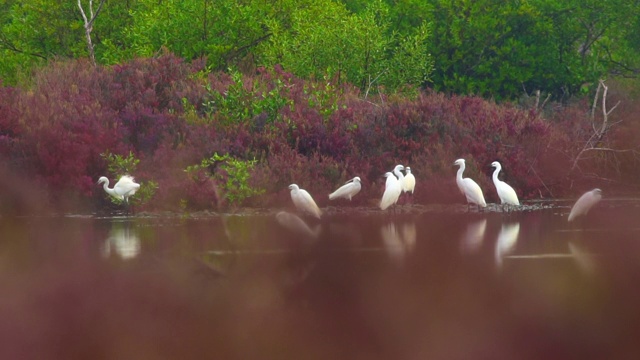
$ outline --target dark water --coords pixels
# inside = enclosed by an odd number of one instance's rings
[[[547,209],[526,212],[469,214],[449,211],[408,214],[353,213],[329,215],[320,221],[303,217],[308,229],[286,215],[233,216],[192,218],[101,218],[89,216],[61,216],[45,218],[0,218],[0,359],[205,359],[565,359],[569,358],[632,359],[640,357],[640,202],[633,200],[602,201],[584,220],[568,225],[566,204]]]

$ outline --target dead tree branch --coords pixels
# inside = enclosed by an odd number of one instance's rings
[[[82,5],[82,0],[78,0],[78,7],[80,10],[84,23],[85,34],[87,42],[87,46],[89,54],[90,59],[95,67],[96,63],[95,57],[94,48],[91,37],[91,33],[93,29],[93,25],[103,6],[106,0],[100,0],[100,4],[94,14],[93,0],[89,0],[89,18],[86,14]]]
[[[621,121],[617,121],[612,124],[609,121],[609,116],[617,107],[621,103],[618,101],[611,109],[607,109],[606,101],[608,93],[608,88],[605,84],[604,80],[600,80],[596,92],[591,110],[591,118],[593,133],[576,156],[573,161],[570,171],[572,171],[577,167],[578,163],[586,152],[596,150],[616,152],[622,152],[612,149],[602,148],[601,145],[605,137],[613,125],[617,124]],[[602,112],[602,122],[598,127],[596,124],[596,111],[601,88],[602,90],[602,98],[601,102]]]

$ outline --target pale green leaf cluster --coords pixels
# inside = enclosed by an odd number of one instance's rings
[[[185,171],[195,182],[201,182],[203,176],[213,179],[218,186],[222,189],[223,195],[231,206],[241,205],[243,201],[253,196],[263,194],[265,189],[251,187],[249,181],[251,176],[251,172],[258,160],[240,160],[232,157],[228,154],[220,155],[215,153],[211,157],[203,159],[200,164],[185,167]]]

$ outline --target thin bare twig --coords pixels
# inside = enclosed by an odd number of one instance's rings
[[[372,86],[386,71],[386,70],[378,74],[372,81],[371,79],[371,75],[368,75],[369,79],[369,83],[366,90],[364,98],[367,99],[369,92]]]
[[[532,166],[531,164],[530,169],[538,179],[541,183],[543,186],[551,196],[551,197],[555,197],[554,196],[552,192],[547,186],[540,176],[539,175],[535,170],[532,163]]]
[[[591,110],[591,122],[593,133],[573,160],[573,163],[570,169],[571,172],[578,166],[578,162],[583,159],[583,156],[586,152],[595,150],[615,152],[626,152],[623,150],[619,150],[599,147],[609,130],[621,121],[610,123],[608,117],[617,107],[621,103],[618,101],[611,109],[607,109],[607,104],[608,88],[605,84],[604,80],[600,80],[594,98]],[[595,109],[596,111],[601,88],[602,90],[602,97],[601,101],[602,111],[602,122],[598,130],[596,126],[595,119]]]
[[[87,42],[87,46],[89,53],[89,57],[95,67],[96,65],[94,46],[91,37],[91,33],[93,29],[93,25],[103,6],[106,0],[100,0],[100,4],[94,14],[93,0],[89,0],[89,18],[87,17],[82,4],[81,0],[78,0],[77,4],[84,22],[85,34]]]

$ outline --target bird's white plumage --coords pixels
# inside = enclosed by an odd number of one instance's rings
[[[329,195],[329,199],[331,200],[339,198],[344,198],[350,200],[361,190],[361,179],[357,176],[352,179],[339,188]]]
[[[402,191],[402,186],[400,182],[391,172],[388,172],[384,174],[387,179],[385,185],[385,190],[382,197],[380,204],[380,208],[383,210],[396,203]]]
[[[411,171],[410,167],[405,167],[405,172],[403,184],[403,192],[411,192],[413,195],[414,191],[416,182],[414,175],[411,172]]]
[[[291,191],[291,197],[294,204],[299,211],[306,212],[318,218],[321,218],[322,212],[315,202],[311,196],[306,190],[302,189],[301,190],[297,184],[292,184],[288,187]]]
[[[395,166],[393,172],[401,184],[403,183],[404,179],[404,174],[402,174],[401,170],[404,170],[404,166],[400,164],[399,164]]]
[[[583,194],[576,202],[573,206],[568,217],[569,222],[582,215],[586,215],[591,208],[601,200],[602,197],[601,190],[602,189],[596,188]]]
[[[113,188],[109,188],[109,179],[103,176],[98,179],[98,184],[102,183],[105,191],[110,195],[118,199],[128,202],[128,198],[136,193],[140,186],[139,184],[135,182],[133,177],[124,174],[114,186]]]
[[[518,197],[514,189],[509,185],[505,182],[498,179],[498,175],[501,170],[501,163],[495,161],[490,165],[495,168],[492,176],[494,184],[496,188],[497,192],[502,204],[515,205],[520,205]]]
[[[469,178],[463,178],[462,175],[465,169],[465,159],[459,159],[454,162],[454,164],[459,166],[456,177],[456,182],[460,190],[465,196],[468,203],[476,204],[481,207],[486,207],[486,202],[482,191],[480,187],[476,182]]]

